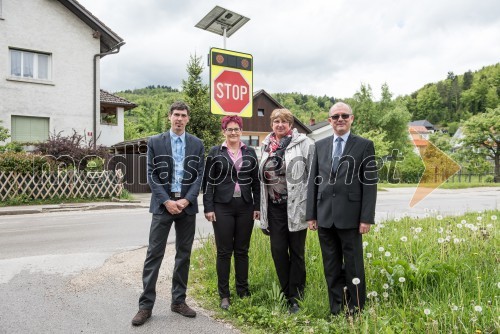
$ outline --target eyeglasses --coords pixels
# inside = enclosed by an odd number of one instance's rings
[[[330,118],[334,120],[338,120],[340,117],[345,120],[346,120],[353,114],[334,114],[336,115],[331,115]]]
[[[226,132],[230,133],[235,132],[233,133],[238,133],[242,130],[239,128],[226,128],[225,131]]]

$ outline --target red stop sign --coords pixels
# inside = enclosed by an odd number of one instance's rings
[[[228,70],[224,70],[214,81],[214,99],[225,112],[240,113],[243,111],[250,102],[250,92],[249,85],[243,76],[238,72]]]

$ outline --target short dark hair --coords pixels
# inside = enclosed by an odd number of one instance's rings
[[[173,111],[176,110],[186,110],[188,115],[190,114],[190,110],[188,105],[185,103],[181,101],[176,101],[171,105],[169,114],[172,115]]]

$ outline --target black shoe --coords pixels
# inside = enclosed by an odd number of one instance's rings
[[[230,301],[229,298],[222,298],[221,301],[220,307],[225,310],[228,310],[230,305]]]
[[[141,310],[139,310],[132,320],[132,325],[137,326],[143,325],[151,316],[152,312],[151,310],[143,309]]]
[[[250,297],[251,295],[250,291],[246,291],[242,293],[238,293],[238,296],[241,298]]]
[[[178,304],[172,304],[171,307],[171,311],[177,313],[178,313],[186,317],[192,318],[196,317],[196,312],[192,309],[185,303],[182,303]]]
[[[298,304],[297,303],[293,303],[290,307],[289,310],[289,314],[295,314],[300,311],[300,308]]]

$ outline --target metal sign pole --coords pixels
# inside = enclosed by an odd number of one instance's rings
[[[223,49],[227,49],[226,46],[227,30],[225,26],[221,27],[223,28]]]

